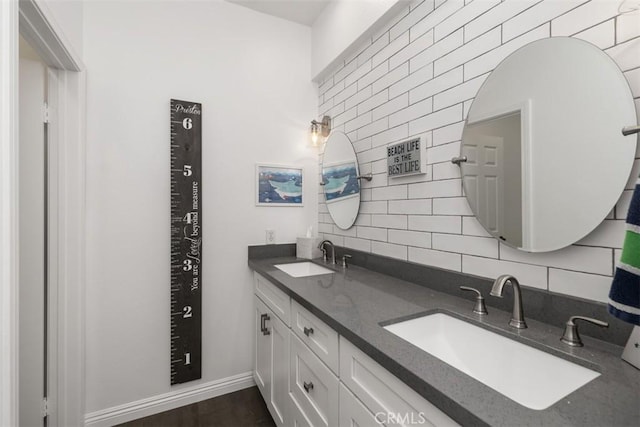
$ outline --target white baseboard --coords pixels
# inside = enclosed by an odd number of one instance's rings
[[[250,387],[255,385],[252,372],[248,372],[237,375],[187,388],[183,388],[178,390],[133,402],[90,413],[85,415],[85,427],[107,427],[141,418],[190,404]]]

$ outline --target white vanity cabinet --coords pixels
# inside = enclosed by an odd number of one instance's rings
[[[258,273],[254,273],[255,296],[256,349],[254,378],[277,425],[297,427],[373,426],[458,426],[453,420],[393,375],[289,296]]]
[[[283,427],[289,411],[288,381],[289,361],[289,348],[290,330],[288,326],[276,313],[282,313],[280,304],[273,309],[274,301],[280,303],[285,299],[289,303],[288,296],[263,278],[256,275],[255,320],[255,337],[254,378],[259,389],[275,422],[278,427]],[[274,298],[263,301],[259,296],[258,283],[262,292]]]

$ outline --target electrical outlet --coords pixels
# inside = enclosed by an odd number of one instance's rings
[[[266,229],[266,244],[275,244],[276,242],[275,230],[273,229]]]

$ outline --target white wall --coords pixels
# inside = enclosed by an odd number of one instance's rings
[[[477,91],[489,72],[511,52],[531,41],[552,36],[575,36],[586,40],[601,48],[617,62],[630,84],[635,97],[636,109],[640,108],[640,14],[618,16],[618,2],[605,0],[508,0],[501,2],[497,0],[426,0],[414,2],[386,24],[387,30],[363,42],[358,51],[321,82],[318,115],[330,114],[336,129],[347,132],[357,151],[362,173],[373,172],[373,181],[363,184],[361,210],[355,227],[343,232],[335,227],[322,200],[319,205],[319,231],[339,245],[422,264],[493,278],[500,274],[512,273],[528,286],[605,302],[610,285],[615,262],[619,257],[624,234],[624,223],[634,183],[640,171],[640,154],[636,153],[635,166],[626,190],[610,216],[591,234],[576,244],[556,252],[533,254],[516,251],[489,237],[472,214],[462,192],[460,169],[449,161],[459,153],[463,121]],[[426,175],[409,178],[387,179],[385,145],[415,136],[426,136],[428,166]]]
[[[87,334],[86,367],[88,413],[147,398],[174,390],[247,372],[252,369],[252,280],[247,264],[247,245],[265,243],[265,228],[275,228],[278,243],[292,242],[317,221],[317,188],[312,181],[317,174],[317,151],[308,147],[308,123],[315,115],[317,90],[310,80],[310,29],[224,2],[158,2],[104,1],[84,4],[84,59],[88,69],[87,142]],[[203,175],[202,194],[204,218],[203,345],[203,380],[175,387],[169,385],[170,290],[169,109],[170,97],[203,103]],[[307,173],[303,207],[255,207],[255,162],[303,165]]]
[[[71,49],[81,58],[83,54],[83,6],[84,2],[81,0],[39,0],[38,3],[43,7],[47,9],[47,16],[55,21],[55,23],[62,32],[62,36],[65,41],[65,46]]]
[[[316,81],[321,78],[342,60],[344,55],[348,55],[362,42],[363,38],[368,37],[374,32],[399,10],[409,0],[334,0],[328,4],[312,26],[311,67],[311,75]]]

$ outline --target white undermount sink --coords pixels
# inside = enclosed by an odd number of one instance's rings
[[[531,409],[542,410],[547,408],[600,375],[597,372],[500,335],[443,313],[435,313],[421,317],[384,326],[389,331],[518,403]]]
[[[335,272],[334,271],[313,263],[311,262],[300,262],[296,263],[280,264],[274,266],[289,275],[296,278],[303,277],[327,274],[331,274]]]

